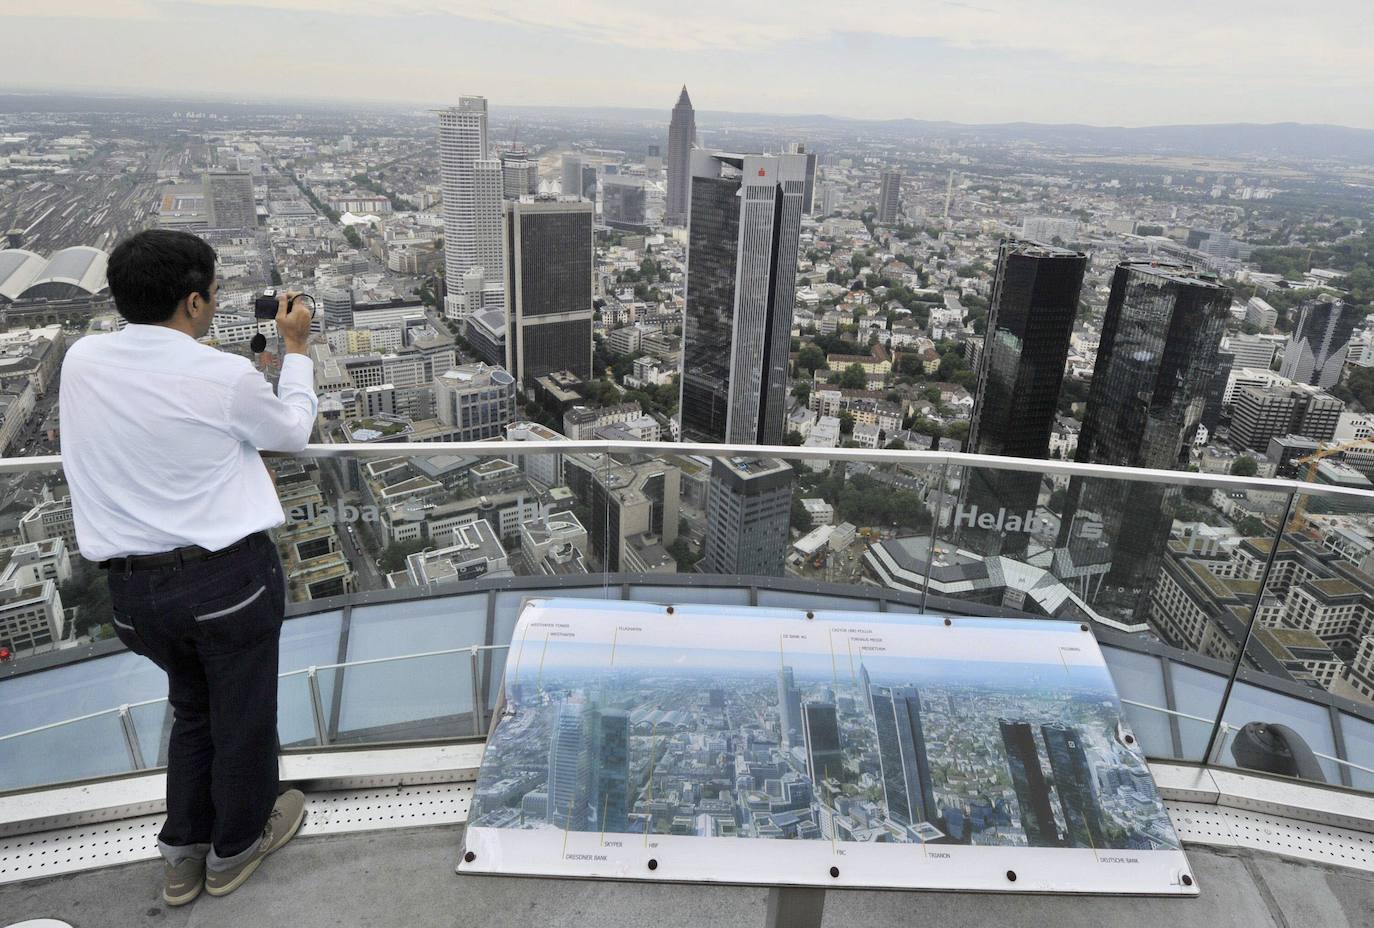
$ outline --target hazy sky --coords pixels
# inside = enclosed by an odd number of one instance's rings
[[[687,83],[697,109],[937,119],[984,122],[1021,120],[1119,125],[1246,121],[1326,122],[1374,128],[1374,9],[1369,0],[1155,0],[1143,4],[1114,0],[698,0],[517,0],[508,4],[447,0],[0,0],[0,86],[51,86],[275,97],[391,100],[426,105],[454,100],[462,92],[486,94],[494,103],[671,107],[680,84]]]

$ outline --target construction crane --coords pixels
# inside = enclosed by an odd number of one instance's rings
[[[1313,482],[1320,463],[1327,458],[1358,447],[1374,445],[1374,435],[1342,443],[1323,448],[1319,448],[1316,452],[1294,460],[1295,465],[1307,464],[1308,466],[1302,478],[1306,482]],[[1296,502],[1290,519],[1294,530],[1301,532],[1305,527],[1305,512],[1310,495],[1303,493]]]

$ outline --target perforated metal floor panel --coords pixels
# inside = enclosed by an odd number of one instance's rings
[[[1374,835],[1216,805],[1171,801],[1166,804],[1176,830],[1185,843],[1252,849],[1315,862],[1374,872]]]
[[[150,815],[93,825],[85,825],[0,840],[0,883],[35,879],[157,858],[156,837],[162,826],[163,815]],[[473,794],[472,783],[458,783],[316,793],[307,797],[307,815],[299,834],[306,836],[465,822]]]

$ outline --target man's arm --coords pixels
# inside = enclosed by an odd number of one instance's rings
[[[266,380],[256,371],[247,372],[235,386],[229,413],[231,429],[242,440],[249,441],[261,450],[299,452],[308,442],[318,409],[318,401],[314,390],[313,363],[307,352],[310,325],[313,312],[302,302],[295,302],[296,293],[282,293],[275,323],[284,343],[285,353],[282,359],[276,395]]]
[[[295,452],[302,450],[308,442],[318,409],[318,403],[313,384],[313,363],[305,353],[289,353],[283,356],[278,384],[278,393],[274,393],[268,381],[256,370],[247,370],[235,386],[230,403],[229,420],[232,434],[262,450]]]

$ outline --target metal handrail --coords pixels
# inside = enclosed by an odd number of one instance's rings
[[[269,453],[269,457],[312,458],[366,457],[376,458],[457,454],[479,457],[503,457],[552,453],[628,453],[689,455],[711,457],[743,456],[809,460],[859,461],[876,464],[904,464],[917,466],[981,468],[1049,475],[1091,477],[1182,486],[1252,490],[1287,494],[1295,490],[1313,496],[1367,500],[1374,511],[1374,491],[1300,481],[1050,460],[1029,459],[957,452],[882,449],[840,448],[596,440],[569,440],[565,441],[506,441],[308,445],[301,451],[288,454]],[[61,467],[61,455],[0,459],[0,474],[38,471]]]

